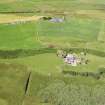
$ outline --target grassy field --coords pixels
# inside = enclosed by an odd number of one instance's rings
[[[64,69],[69,71],[82,72],[88,72],[97,73],[97,70],[101,68],[105,68],[105,12],[105,1],[103,0],[52,0],[54,1],[48,0],[0,0],[0,105],[104,105],[105,103],[104,98],[105,100],[105,87],[104,83],[105,77],[104,73],[101,73],[100,79],[96,79],[91,77],[64,75],[62,72],[62,67],[68,67]],[[77,48],[78,50],[76,52],[80,53],[79,49],[89,49],[93,51],[86,54],[90,62],[86,65],[80,65],[76,67],[69,66],[65,65],[64,60],[56,56],[55,50],[50,51],[49,53],[44,51],[44,49],[48,49],[53,47],[56,49],[66,49]],[[58,17],[62,18],[65,14],[66,19],[61,23],[54,23],[47,20],[39,19],[39,16],[45,16]],[[39,20],[36,21],[36,16]],[[25,20],[29,19],[29,21]]]
[[[50,72],[51,73],[55,74],[60,72],[59,67],[62,63],[63,65],[63,60],[57,57],[56,54],[50,53],[52,54],[41,54],[34,56],[22,58],[6,60],[1,59],[0,61],[3,62],[1,61],[5,62],[14,63],[23,64],[27,66],[32,70],[43,74],[47,74],[47,76]]]
[[[0,63],[0,104],[5,105],[20,105],[22,102],[24,98],[25,94],[25,87],[27,80],[29,74],[27,69],[25,66],[13,64],[5,63]]]
[[[71,38],[82,39],[86,41],[97,40],[98,32],[100,31],[100,27],[101,25],[99,21],[90,19],[85,19],[73,18],[69,18],[68,20],[63,23],[53,24],[55,23],[46,22],[42,22],[38,24],[38,27],[39,31],[38,29],[39,35],[40,35],[48,37],[60,37],[58,36],[63,37],[67,37]]]
[[[39,41],[37,41],[36,34],[36,24],[34,23],[29,23],[31,22],[24,24],[14,24],[16,25],[8,24],[4,24],[0,25],[0,31],[1,29],[0,34],[0,38],[1,36],[0,41],[1,46],[0,46],[1,48],[0,49],[9,49],[7,50],[14,49],[26,49],[37,48],[41,47],[41,45]],[[6,43],[3,43],[4,42]]]
[[[0,1],[0,11],[36,11],[40,10],[41,12],[46,11],[50,10],[48,9],[62,11],[68,10],[69,12],[69,10],[78,9],[90,9],[88,10],[95,9],[99,9],[104,10],[104,6],[105,2],[104,0],[98,1],[100,0],[90,0],[92,1],[88,0],[89,1],[83,0],[66,0],[61,2],[60,0],[53,1],[49,0],[43,1],[45,0],[29,0],[31,1],[25,0],[20,0],[22,1],[14,0],[7,0],[9,1],[3,0],[5,1]],[[57,5],[60,4],[59,6]]]
[[[104,29],[99,28],[102,26],[104,28],[101,23],[101,21],[97,20],[87,19],[73,18],[69,18],[68,20],[63,23],[52,23],[47,21],[31,22],[22,23],[16,24],[1,24],[0,27],[0,36],[1,34],[0,43],[1,44],[0,49],[27,49],[38,48],[42,46],[47,43],[50,44],[55,44],[55,45],[59,44],[62,46],[66,45],[64,44],[71,45],[70,47],[80,45],[80,47],[86,47],[86,42],[90,42],[88,43],[91,44],[93,43],[92,41],[96,42],[100,36],[101,39],[100,40],[104,38],[104,35],[102,35],[102,32],[104,32]],[[94,46],[94,44],[92,45],[95,47],[97,47],[99,45],[103,45],[104,47],[104,43],[98,43],[97,41],[98,44]],[[76,44],[79,43],[80,43],[81,41],[81,44]],[[5,43],[2,42],[6,41],[5,42]],[[101,34],[100,32],[101,30]]]
[[[48,54],[50,53],[45,53],[47,54],[41,54],[34,56],[27,57],[23,58],[13,59],[6,60],[2,59],[0,61],[1,62],[11,63],[22,64],[29,67],[32,71],[38,72],[38,73],[46,75],[46,74],[49,75],[49,73],[55,75],[59,74],[60,72],[61,74],[62,66],[65,65],[64,61],[63,59],[56,56],[56,54],[52,53]],[[76,67],[68,66],[68,69],[74,71],[93,72],[97,72],[98,69],[103,67],[103,68],[105,67],[104,63],[105,65],[104,61],[105,63],[105,58],[92,55],[89,54],[87,55],[89,62],[87,65],[80,65]]]

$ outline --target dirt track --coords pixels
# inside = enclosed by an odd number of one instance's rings
[[[30,16],[24,17],[26,16],[21,16],[11,15],[1,14],[0,17],[0,23],[9,23],[22,22],[33,21],[37,21],[43,17],[44,16]]]

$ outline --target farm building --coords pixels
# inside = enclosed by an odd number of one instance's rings
[[[51,22],[60,23],[64,21],[64,19],[63,18],[59,18],[55,17],[49,20]]]
[[[65,59],[65,62],[72,65],[73,66],[77,66],[77,61],[76,57],[72,54],[68,54]]]

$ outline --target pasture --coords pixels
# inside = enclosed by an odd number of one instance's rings
[[[104,28],[103,24],[102,26],[102,21],[100,20],[94,19],[96,20],[90,19],[71,18],[68,18],[67,21],[66,21],[62,23],[52,23],[48,21],[39,20],[37,21],[32,21],[24,23],[20,23],[18,22],[14,23],[10,23],[0,24],[0,34],[3,35],[0,39],[1,40],[0,43],[1,44],[0,49],[23,49],[21,48],[25,49],[38,48],[44,45],[47,46],[51,44],[56,46],[67,47],[87,47],[89,46],[87,45],[92,45],[88,47],[96,48],[95,49],[99,46],[99,45],[104,46],[104,34],[103,36]],[[96,42],[98,41],[96,40],[103,41],[103,43]],[[5,43],[2,42],[6,41],[5,42]],[[103,48],[102,50],[104,50]],[[15,35],[16,34],[18,35]],[[12,44],[13,43],[15,44]],[[77,44],[78,43],[80,44]]]

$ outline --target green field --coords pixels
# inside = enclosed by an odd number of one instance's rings
[[[59,9],[61,11],[76,9],[90,9],[88,10],[95,9],[99,9],[103,10],[104,8],[105,1],[103,0],[88,0],[90,1],[82,0],[66,0],[61,2],[60,0],[53,1],[49,0],[43,1],[45,0],[29,0],[31,1],[25,0],[20,0],[22,1],[14,0],[4,0],[0,2],[0,11],[33,11],[37,12],[38,10],[43,11],[49,11],[49,9],[53,10],[57,10]]]
[[[36,32],[36,24],[31,23],[27,23],[25,24],[11,25],[12,24],[8,25],[3,25],[5,24],[0,25],[0,31],[1,29],[0,33],[1,37],[0,39],[1,49],[7,49],[5,50],[10,49],[8,50],[13,49],[26,49],[37,48],[41,47],[41,44],[38,42],[36,36],[35,38]],[[5,43],[2,42],[6,41],[5,42]]]
[[[63,23],[58,24],[54,24],[49,22],[42,22],[38,23],[38,28],[39,36],[41,35],[47,37],[54,37],[54,36],[59,38],[60,37],[68,37],[70,38],[69,41],[71,38],[82,39],[86,41],[97,40],[98,33],[100,30],[101,22],[96,20],[88,19],[71,18],[69,16],[68,20]]]
[[[105,64],[105,4],[105,0],[52,0],[54,1],[48,0],[1,0],[0,3],[0,19],[0,105],[104,105],[105,103],[104,99],[105,99]],[[87,57],[90,62],[86,65],[79,65],[75,67],[70,65],[66,64],[62,58],[58,57],[56,53],[60,48],[68,52],[72,51],[74,53],[79,54],[82,52],[87,52]],[[15,19],[23,18],[23,16],[27,18],[30,16],[35,16],[56,17],[63,18],[65,15],[65,20],[60,23],[49,22],[51,21],[40,19],[36,21],[27,21],[19,22],[21,21],[14,22],[14,18]],[[63,73],[68,71],[68,74]],[[80,74],[84,72],[86,74]]]
[[[5,105],[17,105],[21,104],[23,100],[25,95],[25,90],[24,92],[25,86],[27,81],[26,81],[28,77],[28,73],[29,75],[27,68],[24,66],[15,64],[11,64],[7,63],[9,64],[0,63],[0,104]]]
[[[104,35],[100,34],[102,24],[102,21],[89,19],[72,18],[68,18],[68,21],[63,23],[59,23],[55,24],[47,21],[34,22],[30,22],[23,24],[1,24],[0,27],[0,35],[2,35],[0,39],[0,45],[1,43],[0,49],[6,50],[15,49],[30,49],[44,47],[43,45],[49,44],[53,44],[57,46],[65,47],[69,46],[70,47],[87,47],[97,49],[97,47],[100,51],[100,45],[101,45],[103,49],[102,50],[103,51],[105,50],[104,47],[104,40],[103,42]],[[97,42],[98,38],[99,37],[103,37],[99,39],[101,40],[99,41],[103,41],[101,44],[101,42]],[[5,43],[2,42],[6,41],[5,42]]]

